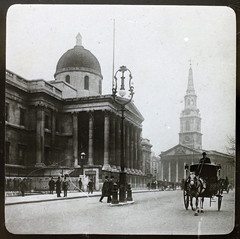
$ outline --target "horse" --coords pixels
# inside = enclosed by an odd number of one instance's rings
[[[190,172],[189,178],[188,179],[186,183],[188,194],[190,197],[190,204],[193,211],[195,211],[195,216],[198,216],[199,210],[198,203],[198,199],[199,199],[201,194],[205,191],[206,187],[206,184],[204,180],[198,176],[196,176],[194,172]],[[201,197],[200,204],[201,212],[203,212],[203,207],[204,197]],[[196,208],[194,208],[193,203],[193,199],[195,196],[195,204]]]
[[[229,190],[229,183],[228,179],[222,179],[222,177],[219,181],[219,193],[222,194],[224,190],[227,191],[228,194]]]

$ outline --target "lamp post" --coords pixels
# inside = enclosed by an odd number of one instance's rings
[[[86,154],[83,152],[81,154],[81,168],[82,174],[81,175],[85,174],[84,173],[83,168],[83,163],[85,159]]]
[[[125,110],[125,106],[131,102],[134,94],[133,89],[134,91],[134,88],[132,84],[132,75],[130,70],[125,66],[121,66],[119,70],[115,73],[114,78],[112,93],[114,101],[115,102],[120,105],[121,109],[120,108],[121,114],[121,160],[120,165],[121,169],[119,181],[120,186],[119,189],[119,202],[125,202],[126,200],[126,185],[127,187],[126,180],[126,173],[124,170],[125,166],[124,155],[124,118],[125,120],[124,114]],[[130,91],[129,97],[131,98],[124,98],[124,101],[123,98],[126,94],[125,87],[125,75],[124,77],[125,72],[129,72],[129,93]],[[117,97],[117,80],[118,82],[117,76],[119,72],[121,75],[121,87],[119,91],[120,98]]]

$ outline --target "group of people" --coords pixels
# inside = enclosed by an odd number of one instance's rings
[[[92,194],[93,193],[93,189],[94,183],[93,185],[93,180],[90,178],[87,186],[88,190],[88,194],[91,193]],[[82,180],[80,177],[78,182],[79,184],[79,190],[82,191],[83,191],[82,188],[83,182],[82,184]]]
[[[67,180],[66,176],[65,176],[63,181],[62,182],[60,177],[61,176],[59,176],[56,182],[52,179],[54,178],[52,176],[49,182],[49,186],[50,194],[53,194],[53,192],[56,184],[56,189],[57,197],[61,197],[61,191],[62,189],[64,193],[64,197],[67,197],[67,192],[69,185],[69,184]]]
[[[102,194],[100,199],[99,202],[102,202],[103,198],[106,197],[107,197],[107,203],[110,203],[112,200],[112,193],[113,187],[114,181],[113,183],[114,177],[115,176],[111,176],[109,180],[109,177],[107,176],[105,176],[105,180],[103,184],[102,190]]]

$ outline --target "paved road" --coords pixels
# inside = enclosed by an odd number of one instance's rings
[[[209,198],[205,199],[205,211],[197,216],[190,210],[184,210],[182,191],[177,190],[175,191],[164,191],[141,193],[133,193],[134,204],[122,206],[111,206],[106,203],[106,197],[101,204],[98,197],[83,198],[55,201],[33,203],[13,205],[7,205],[5,208],[5,215],[6,227],[10,232],[20,234],[47,234],[137,234],[189,234],[193,235],[216,234],[225,234],[232,231],[234,223],[234,193],[232,190],[229,194],[225,193],[224,194],[220,213],[217,209],[217,201],[212,203],[211,208],[209,205]]]

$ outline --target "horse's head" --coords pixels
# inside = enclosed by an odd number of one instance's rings
[[[192,187],[196,186],[197,179],[195,173],[196,172],[190,172],[189,177],[189,181],[190,187]]]

